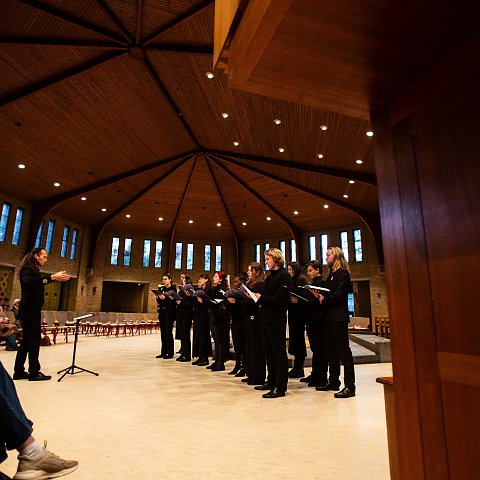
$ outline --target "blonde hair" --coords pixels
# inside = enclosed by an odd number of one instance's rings
[[[271,257],[279,267],[284,267],[285,263],[285,260],[283,255],[281,251],[277,248],[270,248],[264,252],[264,255],[267,255]]]
[[[331,250],[333,254],[333,264],[331,268],[332,271],[334,272],[341,268],[343,268],[350,272],[349,266],[345,258],[343,251],[338,247],[328,247],[326,251]]]

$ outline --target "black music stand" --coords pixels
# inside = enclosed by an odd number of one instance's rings
[[[89,370],[79,367],[75,365],[76,350],[78,337],[79,324],[80,320],[98,315],[96,314],[85,314],[87,315],[80,316],[72,319],[76,321],[75,328],[74,346],[73,353],[72,364],[68,367],[57,372],[58,375],[64,372],[62,376],[58,379],[58,383],[68,374],[73,375],[77,373],[86,372],[98,376],[99,374]],[[76,368],[79,371],[75,371]]]

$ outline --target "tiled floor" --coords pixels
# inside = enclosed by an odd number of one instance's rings
[[[34,435],[39,441],[48,440],[50,450],[64,457],[80,460],[79,469],[67,478],[74,480],[222,479],[339,479],[386,480],[389,476],[383,389],[375,381],[376,377],[391,375],[391,364],[356,365],[358,396],[344,400],[334,399],[331,392],[316,392],[297,380],[290,382],[287,397],[272,400],[260,398],[262,394],[224,372],[215,372],[170,360],[154,359],[159,349],[159,336],[154,334],[126,338],[80,337],[77,352],[77,365],[100,373],[99,377],[84,373],[66,377],[59,383],[55,372],[71,364],[72,343],[41,348],[41,362],[45,373],[54,374],[54,380],[47,382],[16,381],[16,387],[25,410],[34,423]],[[13,476],[16,468],[16,452],[10,452],[10,456],[0,469]],[[11,373],[15,354],[1,349],[0,360]]]

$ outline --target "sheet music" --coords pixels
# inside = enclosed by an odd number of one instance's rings
[[[255,303],[257,303],[259,299],[255,294],[255,293],[248,288],[244,283],[240,288],[245,290],[247,293]]]

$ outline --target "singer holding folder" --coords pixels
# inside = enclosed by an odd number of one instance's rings
[[[64,271],[60,271],[54,274],[40,274],[40,268],[47,264],[48,254],[46,250],[40,247],[34,249],[23,258],[20,265],[20,281],[22,294],[19,309],[19,317],[22,323],[23,329],[22,339],[16,356],[13,379],[17,380],[26,379],[30,381],[41,381],[50,380],[51,376],[43,374],[40,370],[39,356],[41,337],[41,311],[44,301],[44,289],[46,285],[56,281],[68,281],[71,277]],[[24,366],[28,355],[29,369],[27,374]]]

